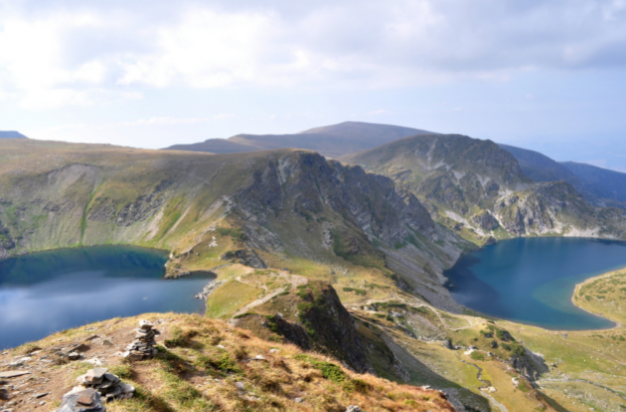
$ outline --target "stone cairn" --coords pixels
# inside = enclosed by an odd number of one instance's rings
[[[145,320],[139,321],[139,327],[135,332],[135,340],[127,346],[126,350],[123,354],[124,357],[133,360],[142,360],[154,357],[157,354],[155,336],[161,333],[157,330],[153,328],[153,324]]]
[[[75,387],[63,397],[63,402],[56,412],[105,412],[107,408],[102,405],[102,398],[108,402],[115,400],[131,398],[135,392],[135,388],[131,385],[123,383],[119,377],[111,373],[105,368],[95,368],[90,370],[85,374],[77,378],[79,385]]]

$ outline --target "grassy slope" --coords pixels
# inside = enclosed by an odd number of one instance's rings
[[[156,327],[163,333],[157,338],[159,353],[152,361],[125,362],[118,356],[103,357],[102,353],[111,354],[132,340],[132,331],[140,318],[114,319],[55,334],[41,341],[14,349],[6,355],[0,357],[1,361],[35,351],[30,362],[35,364],[43,355],[51,358],[58,347],[79,343],[96,333],[99,338],[89,341],[90,349],[83,355],[89,357],[98,352],[108,368],[137,389],[137,395],[132,399],[106,404],[110,412],[239,411],[343,411],[350,405],[358,405],[366,411],[453,411],[439,392],[394,383],[368,375],[357,375],[329,359],[314,353],[305,353],[294,346],[259,339],[247,331],[232,327],[222,322],[193,315],[147,314],[140,317],[159,322]],[[36,383],[46,377],[53,377],[52,383],[42,381],[39,388],[53,393],[46,397],[50,409],[57,406],[62,394],[72,386],[76,377],[93,366],[82,362],[65,363],[61,361],[35,368],[33,375],[26,378]],[[103,351],[98,347],[105,339],[114,344]],[[244,384],[244,391],[239,391],[235,385],[236,381]],[[256,355],[262,355],[266,360],[250,361]],[[295,398],[302,398],[302,403],[296,403]]]

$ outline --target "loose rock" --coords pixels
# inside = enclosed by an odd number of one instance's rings
[[[84,391],[86,389],[92,389],[96,391],[105,398],[107,402],[119,399],[126,399],[131,398],[135,390],[133,386],[123,383],[119,377],[111,373],[110,374],[106,368],[97,368],[89,370],[85,375],[76,378],[80,385],[74,388],[70,393],[75,393]],[[87,401],[86,397],[81,399]]]
[[[361,408],[358,406],[354,405],[350,405],[346,410],[345,412],[363,412]]]

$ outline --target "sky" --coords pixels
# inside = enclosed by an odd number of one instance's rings
[[[0,0],[0,130],[17,130],[32,138],[153,148],[245,133],[292,133],[349,120],[401,125],[445,133],[457,133],[538,150],[558,160],[580,161],[626,172],[626,0],[318,0],[314,1],[272,0],[154,0],[96,1],[74,0]]]

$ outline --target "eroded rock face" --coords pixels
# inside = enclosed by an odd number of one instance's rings
[[[414,195],[397,190],[392,180],[386,177],[367,173],[359,166],[345,166],[338,162],[328,161],[317,153],[297,152],[286,155],[275,161],[269,161],[264,168],[254,174],[254,182],[236,198],[237,203],[246,211],[248,216],[261,225],[266,225],[270,217],[279,217],[284,212],[293,212],[311,221],[326,208],[330,208],[369,235],[374,236],[392,245],[396,242],[403,242],[411,233],[407,227],[426,234],[434,231],[434,224],[428,212]]]
[[[132,202],[124,206],[116,215],[116,223],[121,226],[129,226],[139,221],[144,220],[153,215],[164,203],[166,199],[163,192],[173,183],[167,180],[164,180],[159,183],[149,195],[141,195]]]
[[[3,225],[0,220],[0,258],[4,257],[8,255],[8,251],[15,248],[16,244],[9,232],[7,228]]]
[[[499,226],[499,222],[493,216],[489,211],[484,211],[481,213],[476,215],[471,218],[471,222],[476,225],[485,230],[489,231],[497,229]]]

